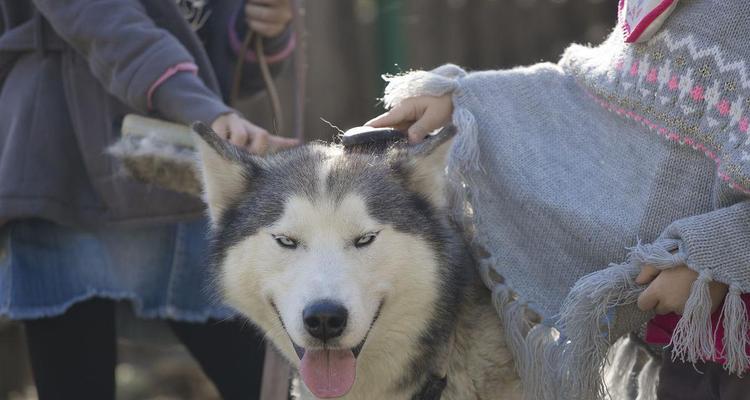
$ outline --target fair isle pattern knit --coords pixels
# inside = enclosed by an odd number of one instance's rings
[[[673,356],[692,362],[713,357],[716,342],[711,329],[708,283],[714,279],[730,286],[723,308],[725,369],[741,375],[750,365],[745,349],[748,342],[748,319],[740,294],[750,292],[750,115],[750,40],[750,3],[744,0],[710,1],[682,0],[652,39],[638,44],[625,43],[622,25],[599,47],[570,46],[558,65],[543,64],[503,71],[466,72],[453,65],[391,77],[383,100],[389,108],[411,96],[452,94],[454,105],[453,123],[460,129],[449,164],[458,218],[465,224],[484,280],[490,289],[529,399],[572,399],[627,398],[605,386],[602,378],[608,349],[619,337],[641,328],[653,315],[640,312],[634,304],[644,288],[633,281],[644,263],[664,269],[684,264],[699,273],[672,339]]]

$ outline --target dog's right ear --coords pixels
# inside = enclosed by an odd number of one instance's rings
[[[201,122],[196,122],[191,126],[196,136],[195,141],[200,159],[200,167],[203,186],[204,200],[208,207],[210,218],[213,224],[217,224],[228,207],[239,199],[248,189],[248,184],[259,169],[260,161],[248,153],[239,149],[221,138],[208,126]]]

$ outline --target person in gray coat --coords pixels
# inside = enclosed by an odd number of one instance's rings
[[[271,135],[226,105],[234,64],[247,28],[263,36],[267,57],[274,73],[296,46],[289,24],[293,14],[289,0],[162,0],[38,0],[27,2],[0,0],[0,231],[0,315],[24,322],[39,399],[113,399],[116,356],[115,303],[129,303],[138,317],[166,319],[179,339],[186,345],[225,399],[257,399],[263,358],[262,342],[230,309],[217,301],[210,285],[210,269],[205,260],[206,247],[203,205],[199,200],[134,181],[121,173],[119,164],[104,152],[119,136],[123,115],[134,113],[185,124],[198,120],[209,123],[230,142],[256,153],[295,145],[295,141]],[[249,95],[263,88],[255,53],[249,51],[243,72],[242,95]]]

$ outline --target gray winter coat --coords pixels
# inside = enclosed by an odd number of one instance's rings
[[[105,153],[105,149],[119,137],[121,117],[129,113],[137,113],[187,124],[195,120],[210,121],[231,110],[223,101],[221,93],[227,93],[235,57],[228,40],[230,20],[241,11],[242,0],[209,2],[212,14],[204,26],[196,32],[182,15],[175,1],[101,0],[42,0],[28,1],[0,0],[0,158],[0,219],[23,218],[41,218],[72,226],[89,226],[116,223],[150,223],[180,221],[200,216],[203,208],[201,202],[186,196],[136,182],[124,175],[116,161]],[[168,69],[180,63],[195,63],[199,73],[181,72],[170,77],[154,91],[149,105],[148,90]],[[246,95],[261,88],[261,80],[256,65],[250,64],[244,74],[243,89]],[[291,34],[287,33],[266,43],[269,54],[287,45]]]

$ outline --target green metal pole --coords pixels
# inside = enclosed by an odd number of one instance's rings
[[[386,83],[380,77],[384,74],[392,74],[402,72],[406,61],[405,54],[405,40],[403,30],[403,15],[405,11],[404,0],[377,0],[378,9],[377,16],[377,41],[378,75],[375,82],[379,82],[379,93],[381,93]]]

